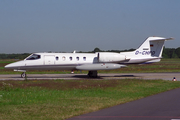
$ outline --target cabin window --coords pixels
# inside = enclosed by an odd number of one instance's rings
[[[76,60],[79,61],[79,57],[76,57]]]
[[[62,60],[65,61],[66,59],[65,55],[64,57],[63,55]]]
[[[41,55],[35,54],[33,54],[26,59],[27,60],[36,60],[41,58]]]
[[[72,61],[72,57],[69,57],[70,61]]]
[[[57,62],[59,59],[59,57],[56,57]]]
[[[86,57],[83,57],[83,60],[86,61]]]

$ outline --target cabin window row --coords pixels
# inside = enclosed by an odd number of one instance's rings
[[[62,60],[65,61],[66,59],[65,55],[64,57],[63,55]],[[79,61],[81,59],[78,57],[76,57],[76,61]],[[69,57],[69,60],[72,61],[73,59],[73,57]],[[83,60],[86,61],[86,57],[83,57]],[[56,57],[57,62],[59,59],[59,57]]]

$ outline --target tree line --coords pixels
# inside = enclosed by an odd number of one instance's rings
[[[164,48],[162,56],[164,58],[180,58],[180,47],[176,48]],[[0,59],[24,59],[30,55],[30,53],[24,53],[20,54],[0,54]],[[93,51],[85,52],[80,51],[79,53],[88,53],[103,52],[117,52],[117,53],[130,51],[134,51],[136,49],[121,50],[108,50],[106,51],[98,49],[100,48],[95,48]]]
[[[163,58],[180,58],[180,47],[176,48],[166,48],[164,47],[162,55]],[[121,52],[134,51],[135,49],[121,50],[111,50],[105,51],[98,49],[100,48],[96,48],[91,52],[117,52],[117,53]]]

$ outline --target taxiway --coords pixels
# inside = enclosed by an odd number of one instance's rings
[[[180,73],[119,73],[115,74],[98,74],[98,77],[92,79],[110,79],[108,80],[115,79],[129,79],[129,78],[133,79],[137,79],[154,80],[160,79],[165,80],[171,80],[175,77],[177,81],[180,81]],[[93,78],[89,78],[86,74],[28,74],[27,77],[27,79],[32,80],[36,79],[37,80],[47,80],[62,79],[66,80],[71,79],[91,79]],[[25,80],[25,78],[21,78],[20,75],[21,74],[8,74],[4,75],[0,75],[0,80]]]

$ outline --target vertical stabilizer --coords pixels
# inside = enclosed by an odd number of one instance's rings
[[[128,63],[135,63],[151,61],[156,59],[158,62],[162,56],[163,49],[164,45],[164,43],[166,40],[170,40],[174,39],[172,38],[155,37],[148,37],[139,48],[132,52],[125,52],[119,53],[127,56],[125,57],[130,60]]]
[[[162,57],[162,53],[164,45],[164,42],[167,40],[171,40],[172,38],[155,37],[148,37],[142,45],[135,51],[135,55],[147,56],[156,57]]]

